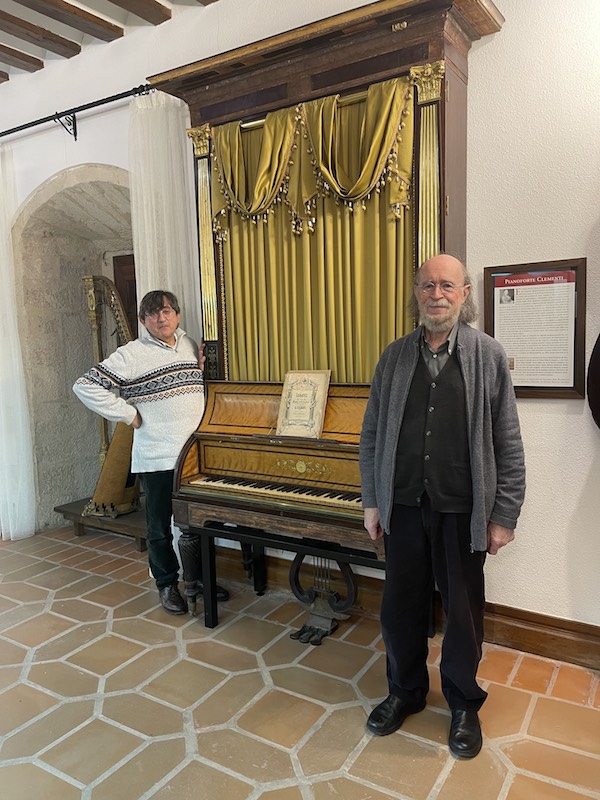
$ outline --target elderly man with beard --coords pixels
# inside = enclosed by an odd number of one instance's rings
[[[525,464],[515,397],[505,352],[497,341],[467,324],[477,319],[470,280],[461,261],[442,253],[424,263],[415,276],[413,307],[420,319],[417,329],[387,346],[376,368],[361,435],[360,460],[365,527],[372,539],[385,538],[386,572],[381,611],[381,624],[387,659],[388,697],[370,713],[366,728],[375,735],[387,735],[397,730],[408,716],[424,709],[429,685],[427,666],[429,621],[433,589],[438,587],[447,621],[440,665],[442,690],[451,712],[449,748],[457,758],[473,758],[483,746],[478,712],[488,694],[477,684],[476,675],[482,651],[484,608],[484,564],[487,552],[492,556],[512,540],[525,493]]]

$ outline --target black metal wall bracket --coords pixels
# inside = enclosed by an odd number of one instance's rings
[[[73,136],[74,140],[77,141],[77,121],[75,113],[63,115],[62,116],[57,112],[55,118],[69,134]]]

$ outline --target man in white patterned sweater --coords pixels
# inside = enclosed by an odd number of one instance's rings
[[[148,558],[163,608],[170,614],[185,614],[188,606],[178,589],[179,563],[174,549],[171,528],[172,506],[172,486],[176,461],[184,444],[199,424],[204,406],[203,355],[195,342],[179,327],[180,309],[176,296],[167,290],[154,290],[145,295],[140,304],[139,319],[144,328],[140,337],[118,348],[114,353],[80,377],[73,386],[73,391],[86,406],[110,421],[125,423],[134,427],[131,471],[138,474],[145,494]],[[217,586],[217,599],[227,600],[227,591]]]

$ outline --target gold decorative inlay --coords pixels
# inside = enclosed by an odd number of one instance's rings
[[[445,62],[442,60],[429,64],[410,68],[410,75],[414,82],[417,88],[418,100],[419,105],[440,100],[442,83],[445,72]]]
[[[394,23],[391,25],[391,29],[393,32],[397,32],[405,29],[409,26],[407,21],[403,21],[401,22]]]
[[[331,472],[331,468],[322,463],[315,461],[308,461],[285,458],[277,458],[274,464],[275,468],[283,472],[294,474],[306,475],[306,477],[318,477],[323,478]]]
[[[192,140],[194,148],[194,153],[197,158],[203,158],[208,157],[210,150],[210,143],[211,129],[210,125],[207,123],[199,127],[187,129],[187,136]]]

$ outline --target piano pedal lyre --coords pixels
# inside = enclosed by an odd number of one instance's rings
[[[299,574],[305,555],[297,552],[290,568],[290,585],[293,593],[310,616],[308,622],[299,629],[290,634],[290,638],[316,646],[321,645],[323,638],[333,633],[338,627],[338,620],[348,619],[350,615],[342,613],[353,606],[357,593],[355,577],[349,564],[345,562],[336,562],[343,576],[347,592],[345,600],[331,588],[331,570],[327,559],[315,558],[314,571],[314,584],[306,592],[299,581]]]

